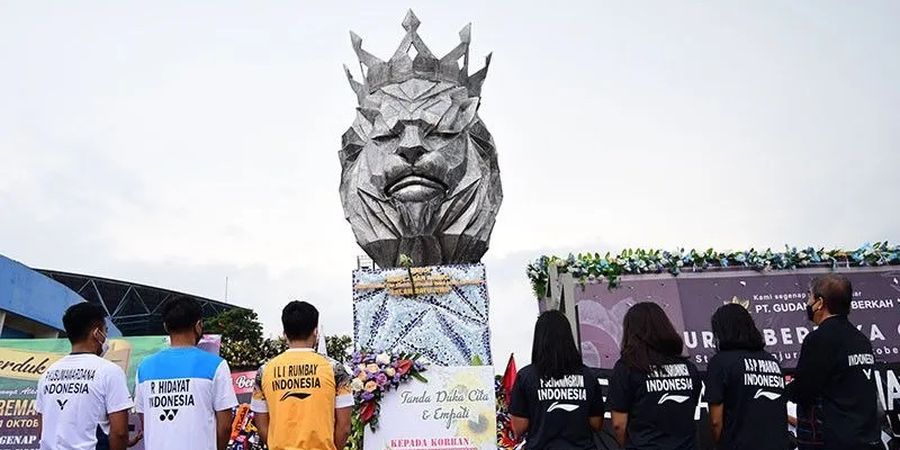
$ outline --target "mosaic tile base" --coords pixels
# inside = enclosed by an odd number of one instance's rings
[[[476,355],[485,364],[492,364],[488,315],[489,303],[484,265],[480,264],[468,265],[438,266],[412,270],[429,271],[430,280],[439,279],[438,284],[443,284],[446,292],[428,292],[441,289],[428,288],[429,280],[418,280],[417,295],[399,294],[397,279],[408,280],[408,271],[404,269],[362,269],[353,272],[354,312],[354,342],[357,349],[382,350],[420,353],[422,357],[435,364],[445,366],[468,366]]]

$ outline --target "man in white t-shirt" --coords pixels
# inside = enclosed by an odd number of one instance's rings
[[[109,437],[109,450],[125,450],[128,442],[128,411],[133,405],[128,389],[125,374],[121,368],[101,357],[108,348],[105,315],[102,309],[90,303],[79,303],[68,308],[63,317],[64,328],[72,346],[72,352],[53,364],[42,374],[37,387],[36,409],[39,414],[41,431],[40,450],[95,450],[97,443],[97,429],[98,425]]]
[[[224,450],[228,442],[233,418],[231,409],[237,406],[230,370],[226,362],[218,356],[200,349],[196,346],[203,334],[201,306],[190,297],[179,297],[167,302],[163,308],[163,321],[170,338],[171,347],[145,359],[138,368],[135,394],[136,408],[142,418],[145,450],[189,449],[194,450]]]

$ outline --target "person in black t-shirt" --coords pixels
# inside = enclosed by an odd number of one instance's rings
[[[784,450],[788,448],[786,399],[784,395],[784,379],[781,367],[775,358],[764,350],[765,342],[748,311],[740,304],[729,304],[720,307],[712,316],[711,323],[718,353],[710,360],[707,371],[706,394],[710,409],[709,414],[714,439],[722,449],[739,450]]]
[[[602,428],[604,406],[600,391],[598,377],[584,365],[575,343],[570,325],[566,317],[560,311],[547,311],[540,315],[535,326],[532,354],[532,363],[519,371],[512,391],[509,411],[513,430],[517,436],[522,436],[527,430],[525,449],[558,450],[594,449],[592,429],[599,432]]]
[[[838,274],[828,274],[812,280],[807,307],[807,317],[819,327],[806,336],[803,342],[793,381],[787,387],[788,398],[806,408],[821,402],[821,412],[823,450],[867,450],[884,448],[881,441],[878,414],[878,397],[873,372],[875,361],[870,340],[864,335],[848,320],[853,292],[850,280]]]
[[[697,448],[694,416],[701,390],[701,381],[696,368],[688,359],[682,356],[683,342],[661,307],[654,303],[643,302],[632,306],[625,316],[621,356],[615,365],[609,388],[608,403],[612,412],[612,423],[616,438],[628,450],[650,449],[657,450],[693,450]]]

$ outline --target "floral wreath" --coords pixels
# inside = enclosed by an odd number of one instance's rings
[[[362,351],[353,354],[351,360],[353,377],[350,385],[355,401],[353,433],[362,435],[367,424],[374,432],[378,427],[381,402],[385,393],[412,379],[425,383],[427,379],[420,374],[426,370],[426,366],[419,361],[420,355],[405,353]]]

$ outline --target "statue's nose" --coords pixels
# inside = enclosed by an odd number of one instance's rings
[[[427,152],[418,126],[409,125],[405,127],[400,139],[396,153],[405,160],[408,164],[415,164],[423,154]]]

